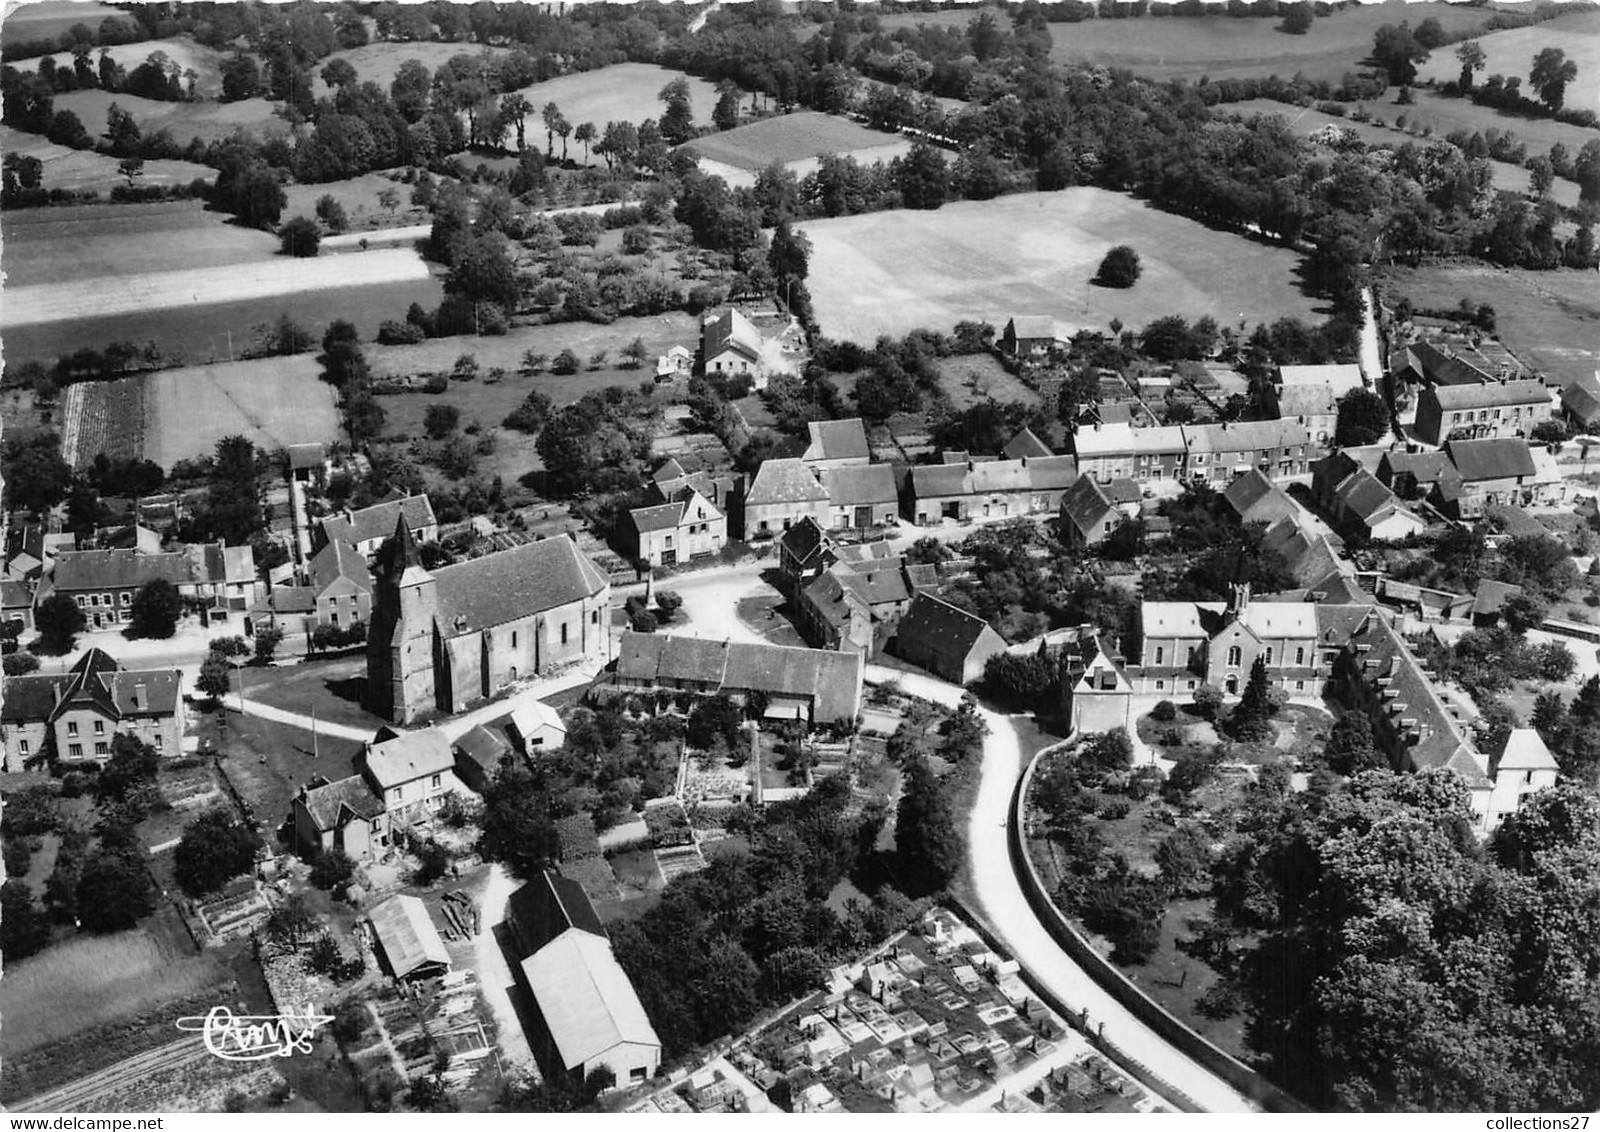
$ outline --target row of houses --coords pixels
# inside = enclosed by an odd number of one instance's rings
[[[1137,427],[1130,424],[1098,424],[1079,428],[1070,438],[1078,474],[1106,482],[1123,477],[1143,483],[1167,480],[1198,480],[1222,484],[1253,468],[1275,478],[1305,475],[1316,448],[1305,425],[1295,418],[1188,425]]]

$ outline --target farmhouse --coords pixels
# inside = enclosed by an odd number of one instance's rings
[[[1442,386],[1485,385],[1497,380],[1497,375],[1457,355],[1442,345],[1418,341],[1390,352],[1389,363],[1390,374],[1397,380],[1430,387]]]
[[[1184,429],[1178,426],[1135,427],[1130,424],[1097,424],[1087,427],[1079,426],[1071,438],[1079,475],[1094,477],[1103,483],[1120,478],[1147,481],[1182,479],[1186,471],[1188,446]]]
[[[1584,375],[1568,385],[1561,395],[1562,411],[1574,428],[1581,433],[1591,433],[1600,428],[1600,370],[1593,375]]]
[[[1549,392],[1539,381],[1525,380],[1473,385],[1437,386],[1424,389],[1418,396],[1415,429],[1417,437],[1431,444],[1440,444],[1449,439],[1485,439],[1529,436],[1534,427],[1554,416]]]
[[[1446,454],[1439,452],[1417,452],[1391,451],[1383,454],[1374,474],[1384,484],[1403,498],[1421,498],[1430,495],[1441,483],[1449,490],[1460,492],[1460,476]]]
[[[387,840],[387,826],[383,801],[361,773],[335,781],[319,778],[302,787],[291,803],[291,815],[299,850],[311,857],[337,847],[355,861],[369,860]]]
[[[394,896],[373,907],[367,915],[379,953],[390,976],[403,981],[443,975],[451,969],[450,957],[425,905],[420,898],[403,894]]]
[[[1420,515],[1402,505],[1394,493],[1369,472],[1358,468],[1337,485],[1333,492],[1330,509],[1337,523],[1355,531],[1370,541],[1381,542],[1397,541],[1426,530],[1427,522]]]
[[[230,547],[218,543],[182,545],[169,552],[143,553],[135,549],[64,551],[57,556],[56,568],[48,584],[51,591],[71,597],[84,613],[89,630],[106,630],[122,627],[131,621],[133,597],[146,582],[163,579],[174,585],[181,596],[200,603],[206,615],[226,617],[228,613],[248,610],[256,601],[257,582],[253,549],[249,546]]]
[[[744,537],[747,542],[772,537],[788,529],[804,518],[810,518],[821,527],[828,527],[832,517],[831,503],[828,492],[812,470],[800,459],[781,458],[762,461],[743,499]]]
[[[554,537],[430,572],[422,568],[411,528],[399,520],[394,537],[378,555],[372,623],[367,638],[367,686],[371,711],[405,724],[430,711],[457,713],[473,700],[487,697],[524,675],[576,662],[602,662],[610,656],[609,579],[566,537]]]
[[[779,570],[784,589],[791,593],[796,592],[822,573],[836,558],[832,541],[812,518],[806,517],[789,528],[778,540]]]
[[[1274,478],[1306,474],[1310,439],[1305,428],[1295,420],[1272,420],[1181,426],[1188,452],[1188,475],[1195,480],[1209,479],[1214,483],[1225,483],[1254,467]]]
[[[402,733],[384,726],[356,760],[357,769],[365,775],[383,801],[392,825],[419,820],[436,809],[446,795],[462,793],[462,785],[454,774],[455,760],[450,743],[436,727]]]
[[[1025,427],[1006,444],[1001,453],[1002,458],[1009,460],[1019,460],[1025,458],[1046,458],[1055,455],[1052,449],[1029,428]]]
[[[843,547],[830,567],[801,589],[795,605],[801,631],[815,647],[831,649],[853,648],[870,656],[883,644],[894,621],[904,612],[913,597],[903,558],[875,553],[883,544],[868,547]]]
[[[349,509],[323,519],[320,525],[319,543],[344,542],[353,545],[359,554],[371,561],[386,539],[393,535],[398,524],[403,520],[413,540],[419,543],[436,541],[438,537],[438,524],[429,498],[424,494],[397,498],[358,510]]]
[[[703,371],[708,374],[737,374],[752,377],[757,389],[764,387],[763,336],[751,321],[739,311],[731,308],[706,317],[702,322],[701,351]]]
[[[1355,364],[1319,364],[1315,365],[1280,365],[1277,386],[1284,391],[1299,388],[1319,389],[1325,386],[1330,389],[1336,400],[1355,389],[1363,387],[1365,383],[1360,367]]]
[[[999,349],[1013,358],[1033,358],[1047,353],[1055,344],[1057,338],[1053,319],[1046,315],[1018,315],[1009,319],[1002,331],[999,342]]]
[[[1533,497],[1532,483],[1536,470],[1527,442],[1520,439],[1449,440],[1444,447],[1444,453],[1454,467],[1458,479],[1443,480],[1434,488],[1434,498],[1442,510],[1452,518],[1465,519],[1480,517],[1485,505],[1493,503],[1522,503]]]
[[[625,528],[629,552],[634,560],[655,567],[670,566],[719,553],[727,544],[727,520],[724,512],[693,487],[684,486],[678,489],[663,502],[630,510],[628,523]]]
[[[859,712],[864,676],[864,659],[857,653],[734,642],[721,642],[663,634],[642,634],[625,630],[619,648],[616,675],[617,686],[642,690],[684,690],[708,696],[723,692],[742,703],[757,695],[765,700],[765,717],[804,720],[815,726],[854,719]]]
[[[179,757],[186,719],[182,696],[183,673],[179,670],[126,670],[99,648],[91,648],[64,674],[7,677],[0,712],[0,736],[3,740],[5,771],[18,772],[47,760],[109,762],[113,736],[126,733],[151,746],[160,756]]]
[[[884,463],[824,468],[821,472],[822,484],[828,496],[830,528],[836,531],[851,530],[863,534],[872,529],[896,525],[898,509],[898,496],[892,467]]]
[[[941,678],[954,683],[967,684],[980,678],[990,657],[1005,651],[1006,642],[985,620],[927,592],[918,592],[898,624],[890,651],[908,662],[929,670]]]
[[[1078,477],[1076,460],[1071,455],[997,460],[972,459],[955,463],[912,466],[906,482],[905,511],[919,525],[930,525],[946,518],[964,522],[977,518],[1012,517],[1058,511],[1062,496]]]
[[[869,446],[863,422],[860,418],[808,422],[809,443],[800,459],[815,470],[869,464],[871,459]]]
[[[1280,386],[1267,386],[1263,398],[1263,415],[1271,419],[1293,420],[1302,426],[1315,444],[1325,446],[1332,442],[1337,422],[1338,398],[1333,385],[1327,382],[1313,384],[1287,384]]]

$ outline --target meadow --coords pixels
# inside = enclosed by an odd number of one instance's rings
[[[81,23],[96,30],[104,19],[112,17],[133,27],[134,21],[126,12],[95,0],[40,0],[34,3],[17,4],[4,16],[3,33],[6,38],[25,42],[58,36],[70,30],[73,25]]]
[[[1448,34],[1483,26],[1487,13],[1463,4],[1390,0],[1386,3],[1356,4],[1317,18],[1307,35],[1293,35],[1280,30],[1278,19],[1249,17],[1235,18],[1220,13],[1199,17],[1146,17],[1134,19],[1094,19],[1072,24],[1051,24],[1052,60],[1129,68],[1140,75],[1159,80],[1209,77],[1213,80],[1275,74],[1288,79],[1299,72],[1314,80],[1338,81],[1346,71],[1358,70],[1371,49],[1375,32],[1382,26],[1408,20],[1413,28],[1429,17],[1437,19]]]
[[[224,55],[217,50],[197,43],[189,36],[148,40],[133,43],[113,45],[104,49],[117,64],[130,72],[143,63],[155,52],[162,52],[184,71],[193,70],[197,74],[195,91],[201,99],[215,99],[221,95],[221,65]],[[52,57],[57,65],[71,69],[74,63],[70,53],[56,53]],[[96,48],[91,58],[97,65],[102,49]],[[37,66],[37,60],[32,60],[30,65]]]
[[[415,42],[379,42],[348,50],[337,51],[317,64],[314,76],[314,92],[317,97],[328,95],[329,89],[321,76],[321,69],[334,59],[346,60],[357,71],[358,81],[374,81],[387,92],[403,62],[414,59],[422,63],[431,73],[457,55],[479,56],[486,53],[492,56],[502,56],[508,53],[506,48],[486,47],[478,44],[419,41]]]
[[[1590,7],[1529,27],[1496,31],[1477,39],[1486,56],[1486,66],[1478,77],[1479,81],[1493,74],[1521,77],[1526,91],[1533,57],[1544,47],[1560,47],[1578,67],[1578,75],[1565,90],[1565,106],[1594,109],[1600,106],[1600,11]],[[1434,52],[1430,58],[1419,66],[1419,82],[1435,81],[1441,83],[1458,79],[1460,67],[1452,46]]]
[[[981,318],[1001,327],[1013,314],[1046,314],[1078,327],[1104,329],[1114,317],[1133,329],[1170,313],[1195,318],[1208,313],[1224,324],[1270,322],[1281,316],[1315,319],[1318,308],[1297,286],[1298,255],[1287,249],[1210,229],[1191,220],[1157,210],[1129,196],[1092,188],[1074,188],[1063,192],[1018,194],[989,201],[952,203],[936,211],[897,210],[802,224],[813,245],[809,283],[822,331],[830,337],[868,344],[881,334],[899,335],[920,326],[947,331],[958,321]],[[1103,288],[1090,283],[1105,252],[1118,243],[1131,244],[1141,255],[1144,271],[1134,287],[1124,290]]]
[[[334,388],[323,382],[313,352],[292,356],[165,370],[126,380],[143,382],[146,419],[143,456],[169,469],[178,460],[213,453],[217,441],[228,435],[243,434],[267,451],[299,443],[335,441],[341,432]]]
[[[547,139],[541,114],[544,106],[553,101],[573,127],[591,121],[602,133],[607,122],[614,120],[637,124],[646,119],[659,119],[665,107],[657,96],[663,87],[679,77],[689,81],[693,119],[697,125],[709,125],[718,96],[712,83],[674,70],[645,63],[622,63],[591,71],[557,77],[519,90],[534,109],[524,120],[528,144],[542,144]],[[568,138],[568,157],[582,161],[584,148]],[[592,156],[592,164],[602,159]]]
[[[297,215],[314,216],[317,201],[325,195],[334,197],[345,210],[350,232],[428,222],[427,211],[410,204],[412,186],[391,179],[382,173],[375,172],[339,181],[316,184],[292,184],[284,186],[286,204],[283,214],[284,219]],[[390,188],[398,195],[398,206],[392,214],[379,202],[379,194]]]
[[[873,130],[844,118],[814,111],[799,111],[759,120],[730,130],[704,136],[689,142],[688,147],[705,159],[749,171],[758,171],[775,162],[785,164],[830,154],[860,153],[881,148],[905,149],[904,140],[897,135]]]
[[[0,151],[38,158],[42,164],[42,187],[48,190],[60,189],[72,192],[89,192],[108,194],[115,186],[127,184],[118,169],[119,159],[87,150],[76,150],[50,142],[42,136],[16,130],[8,126],[0,126]],[[145,161],[141,185],[167,185],[188,184],[198,178],[213,181],[217,171],[205,165],[178,160],[161,159]]]
[[[1409,119],[1421,125],[1431,125],[1438,134],[1445,135],[1459,129],[1471,132],[1492,129],[1513,132],[1528,148],[1530,154],[1547,152],[1558,141],[1575,155],[1585,143],[1600,136],[1596,131],[1542,117],[1532,117],[1476,104],[1465,98],[1448,97],[1428,88],[1418,89],[1416,105],[1404,109]],[[1398,108],[1386,107],[1391,117]],[[1567,106],[1578,105],[1569,96]]]
[[[1600,288],[1595,281],[1595,273],[1572,270],[1536,271],[1497,268],[1486,265],[1441,265],[1412,269],[1395,268],[1386,271],[1388,302],[1403,295],[1420,307],[1455,307],[1464,297],[1475,304],[1487,302],[1495,308],[1498,337],[1526,363],[1545,373],[1551,385],[1563,386],[1600,368]]]
[[[197,137],[208,143],[227,137],[238,128],[259,136],[289,134],[289,124],[276,115],[277,104],[259,97],[229,103],[156,101],[132,95],[89,89],[55,95],[54,106],[57,111],[69,110],[77,114],[91,135],[99,136],[106,129],[107,111],[113,102],[131,114],[145,136],[166,128],[180,147]]]

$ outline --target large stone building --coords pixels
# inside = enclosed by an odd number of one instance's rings
[[[430,712],[454,713],[523,677],[575,662],[609,660],[609,579],[568,537],[555,537],[429,572],[422,567],[412,533],[402,520],[376,561],[373,615],[367,641],[367,690],[370,709],[395,722],[410,722]]]
[[[256,601],[258,584],[252,547],[231,547],[218,543],[181,545],[164,552],[147,552],[136,549],[65,551],[57,555],[55,571],[39,590],[40,600],[52,593],[70,597],[84,613],[88,630],[122,629],[131,621],[133,600],[141,586],[161,579],[172,584],[181,596],[199,604],[208,617],[247,612]]]
[[[185,723],[181,670],[124,670],[105,652],[92,647],[64,674],[7,677],[0,717],[0,735],[4,748],[4,770],[17,773],[48,760],[106,763],[110,759],[112,738],[119,733],[133,735],[163,756],[179,758]]]
[[[1442,385],[1425,388],[1418,396],[1415,425],[1416,436],[1429,443],[1437,445],[1451,439],[1482,439],[1527,437],[1538,424],[1553,418],[1555,411],[1550,391],[1537,380],[1521,380],[1478,385]]]
[[[402,520],[417,543],[437,541],[439,528],[430,500],[425,494],[399,497],[361,509],[346,509],[321,520],[318,530],[318,545],[334,542],[343,542],[354,546],[359,553],[370,560]]]
[[[724,693],[743,703],[756,696],[764,705],[765,718],[798,719],[817,726],[854,720],[860,711],[866,661],[859,652],[802,648],[624,631],[618,653],[616,685],[641,691],[681,691],[701,695]]]

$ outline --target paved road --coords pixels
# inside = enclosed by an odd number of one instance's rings
[[[982,776],[970,826],[971,862],[979,903],[987,921],[1020,964],[1072,1009],[1088,1009],[1090,1025],[1103,1024],[1105,1038],[1210,1112],[1254,1112],[1249,1101],[1155,1034],[1098,986],[1051,938],[1029,905],[1013,868],[1006,836],[1014,790],[1023,769],[1021,747],[1009,718],[987,709],[979,709],[990,730],[985,742]],[[868,681],[895,680],[905,692],[952,706],[960,702],[965,690],[934,678],[868,665]]]

